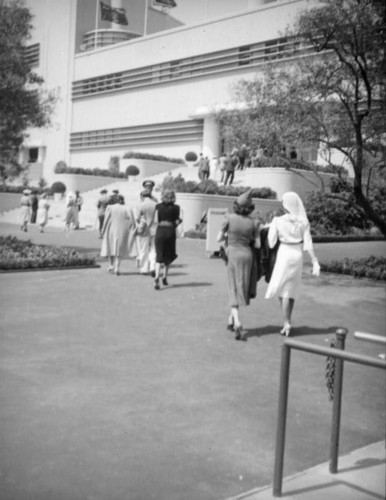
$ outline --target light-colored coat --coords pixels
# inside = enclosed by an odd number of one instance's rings
[[[121,257],[119,258],[129,257],[133,247],[135,235],[135,223],[133,214],[131,208],[125,206],[120,204],[114,204],[107,207],[102,231],[103,237],[101,251],[101,256],[104,257]]]

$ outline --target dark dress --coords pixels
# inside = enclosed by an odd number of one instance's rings
[[[228,236],[228,263],[227,268],[229,303],[231,307],[245,306],[249,305],[251,294],[251,286],[253,255],[251,246],[259,232],[258,224],[255,220],[248,216],[244,216],[236,214],[232,214],[227,217],[222,226],[221,231]]]
[[[176,227],[180,221],[180,206],[173,204],[160,203],[156,205],[156,211],[158,214],[158,224],[155,237],[156,258],[156,262],[168,265],[172,263],[177,258],[176,249]]]

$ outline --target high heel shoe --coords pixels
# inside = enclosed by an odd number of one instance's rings
[[[162,282],[164,286],[168,286],[168,282],[166,277],[164,277],[163,279],[162,277]]]
[[[235,333],[235,340],[243,340],[242,330],[242,326],[240,324],[237,328],[236,326]]]
[[[154,282],[154,289],[156,290],[160,290],[159,280],[157,277]]]

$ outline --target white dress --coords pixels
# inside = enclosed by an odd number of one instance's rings
[[[296,219],[289,214],[284,215],[273,219],[268,232],[268,242],[270,247],[273,248],[279,239],[280,243],[273,272],[266,293],[265,298],[277,297],[298,299],[299,294],[303,264],[303,250],[312,250],[313,246],[308,220],[300,220]]]
[[[48,218],[48,211],[50,207],[50,206],[46,199],[42,198],[43,199],[40,199],[38,204],[37,221],[39,225],[44,226],[47,224]]]

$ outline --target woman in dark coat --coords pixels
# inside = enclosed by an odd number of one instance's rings
[[[155,238],[156,258],[155,271],[156,272],[154,289],[160,290],[159,278],[160,280],[161,263],[164,267],[162,282],[164,286],[168,285],[167,277],[170,264],[177,258],[176,249],[176,227],[182,222],[180,218],[180,207],[175,204],[176,197],[174,190],[165,190],[162,195],[162,202],[156,205],[155,221],[157,225]]]
[[[242,327],[239,316],[239,307],[248,306],[256,291],[256,276],[253,275],[253,247],[260,248],[260,230],[258,221],[250,217],[254,209],[251,197],[251,189],[238,197],[233,206],[234,212],[225,218],[217,238],[218,243],[227,239],[227,252],[228,262],[227,267],[228,289],[230,312],[227,329],[235,332],[235,336],[236,340],[243,340]]]

